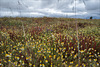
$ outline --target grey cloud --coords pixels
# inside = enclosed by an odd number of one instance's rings
[[[0,7],[3,8],[9,8],[16,9],[16,6],[18,8],[19,7],[18,2],[17,0],[13,1],[15,0],[9,0],[11,1],[7,0],[0,0]]]
[[[100,0],[87,0],[88,1],[85,1],[87,11],[88,10],[93,10],[100,9]]]
[[[83,0],[85,1],[81,0],[76,0],[76,6],[75,5],[75,1],[73,0],[59,0],[59,3],[58,0],[0,0],[0,16],[29,16],[27,17],[32,16],[37,17],[41,16],[39,17],[44,16],[48,16],[52,17],[53,16],[58,17],[56,16],[61,17],[63,16],[64,17],[68,15],[69,16],[74,16],[75,14],[75,7],[76,7],[77,15],[78,16],[80,17],[80,14],[82,18],[83,15],[83,17],[87,15],[89,16],[93,15],[94,16],[100,16],[100,11],[99,13],[100,9],[100,6],[99,8],[100,4],[100,0]]]

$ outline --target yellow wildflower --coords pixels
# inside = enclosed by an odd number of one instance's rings
[[[48,63],[48,60],[45,60],[46,63]]]

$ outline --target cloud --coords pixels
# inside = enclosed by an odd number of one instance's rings
[[[100,9],[100,0],[87,0],[88,1],[85,1],[87,11],[88,10],[95,10]]]
[[[93,0],[75,0],[77,1],[73,0],[58,0],[60,1],[56,0],[0,0],[0,16],[19,16],[32,17],[30,16],[35,17],[40,17],[44,16],[53,17],[63,17],[70,16],[68,17],[73,16],[75,16],[75,7],[76,9],[76,13],[77,11],[76,15],[80,17],[82,17],[83,15],[83,17],[87,15],[88,16],[100,16],[100,0],[95,0],[97,1]],[[76,7],[75,5],[76,2]]]

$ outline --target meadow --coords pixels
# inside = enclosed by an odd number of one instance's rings
[[[3,67],[78,67],[78,47],[76,33],[76,29],[75,22],[76,22],[74,18],[49,18],[45,17],[41,18],[17,18],[19,17],[14,18],[8,17],[10,18],[5,17],[4,18],[0,18],[0,66]],[[79,52],[80,56],[79,60],[80,64],[80,67],[100,67],[100,19],[91,19],[93,20],[87,19],[77,19],[79,44]]]

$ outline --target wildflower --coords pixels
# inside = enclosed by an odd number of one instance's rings
[[[64,42],[61,42],[62,45],[64,45]]]
[[[65,61],[66,63],[68,62],[66,61]]]
[[[60,50],[55,51],[58,53],[59,51]]]
[[[6,53],[5,57],[11,57],[11,55],[7,54]]]
[[[94,48],[91,49],[94,50]]]
[[[62,49],[63,48],[59,48],[61,52]]]
[[[40,62],[41,63],[42,63],[41,59]]]
[[[85,60],[85,58],[82,59]]]
[[[63,55],[61,57],[63,60]]]
[[[74,47],[74,52],[76,50]]]
[[[21,66],[19,63],[18,66]]]
[[[96,53],[99,55],[99,52]]]
[[[51,62],[51,67],[53,67],[52,64]]]
[[[82,53],[85,51],[83,50],[79,51]]]
[[[71,51],[71,53],[74,53],[74,51]]]
[[[28,58],[30,57],[26,57],[26,60],[30,59]]]
[[[21,60],[18,62],[23,62]]]
[[[0,44],[3,46],[4,46],[4,43]]]
[[[66,54],[67,56],[67,51]]]
[[[97,66],[99,66],[99,63],[97,63]]]
[[[0,62],[0,67],[2,65]]]
[[[62,61],[66,60],[62,58]]]
[[[32,63],[29,63],[29,66],[32,66]]]
[[[35,48],[34,44],[32,47]]]
[[[65,55],[65,58],[67,58],[67,55]]]
[[[5,63],[8,63],[6,62],[8,61],[4,60]]]
[[[17,62],[15,62],[14,63],[17,67]]]
[[[49,59],[50,58],[53,56],[49,55]]]
[[[42,51],[39,50],[36,52],[40,53]]]
[[[88,60],[91,62],[91,59]]]
[[[54,60],[56,57],[56,55],[54,55]]]
[[[100,57],[100,55],[97,56]]]
[[[70,48],[73,49],[73,47]]]
[[[91,52],[88,53],[91,54]]]
[[[83,40],[85,40],[85,37],[83,37]]]
[[[49,53],[51,53],[51,51],[46,51]]]
[[[44,59],[46,59],[46,56],[44,56]]]
[[[30,61],[32,61],[32,58],[30,58]]]
[[[38,44],[38,42],[35,43]]]
[[[27,46],[27,43],[26,44]]]
[[[98,59],[94,59],[95,63],[97,60]]]
[[[73,64],[73,60],[72,62],[69,63],[72,64]]]
[[[48,63],[48,60],[45,60],[46,63]]]
[[[40,64],[40,67],[43,65],[41,64]]]
[[[77,63],[75,67],[78,67],[78,65]]]
[[[10,58],[8,61],[9,62],[11,62]]]
[[[21,53],[21,51],[18,52]]]
[[[66,50],[65,46],[64,49],[65,50]]]
[[[87,67],[86,66],[83,62],[82,66],[83,64],[83,67]]]
[[[94,55],[91,55],[91,57],[94,57]]]
[[[35,65],[32,66],[35,67]]]
[[[22,62],[22,65],[24,65],[24,62]]]
[[[60,66],[60,64],[57,65]]]
[[[53,49],[56,50],[56,48]]]
[[[91,49],[90,47],[88,51],[92,50]]]
[[[42,64],[43,67],[46,67],[44,66],[46,65]]]
[[[22,47],[21,50],[24,50],[24,47]]]
[[[88,56],[91,57],[91,55]]]
[[[61,54],[59,53],[58,53],[59,55]]]
[[[61,58],[59,57],[56,59],[59,60]]]
[[[74,57],[75,58],[78,56],[75,54]]]
[[[71,55],[72,57],[72,54]]]
[[[20,56],[23,58],[25,56]]]

